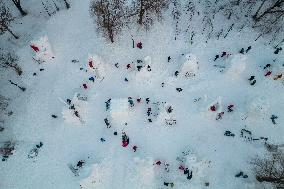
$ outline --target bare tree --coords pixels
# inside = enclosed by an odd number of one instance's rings
[[[258,4],[258,7],[256,11],[252,16],[254,22],[252,27],[257,30],[260,31],[260,36],[262,36],[266,35],[267,37],[271,37],[269,44],[282,38],[282,35],[281,35],[284,31],[284,0],[263,0],[261,4]]]
[[[253,16],[253,18],[255,21],[259,21],[264,18],[264,17],[270,15],[274,15],[272,16],[278,19],[283,18],[284,14],[284,0],[279,0],[272,2],[267,0],[263,0],[263,1],[259,7],[257,11]],[[266,2],[270,3],[269,5],[264,8],[264,12],[263,10],[261,14],[261,10],[263,9],[264,5]]]
[[[175,23],[175,41],[177,37],[180,32],[180,29],[178,25],[179,24],[179,20],[181,15],[181,5],[179,1],[180,0],[174,0],[172,1],[173,5],[172,12],[173,19]]]
[[[123,24],[123,19],[125,15],[124,8],[125,1],[123,0],[93,0],[95,1],[91,1],[90,10],[90,12],[92,16],[96,16],[96,22],[98,26],[98,30],[102,32],[105,36],[105,37],[109,38],[112,43],[114,42],[114,39],[117,34],[121,31]]]
[[[10,99],[5,97],[1,95],[0,96],[0,113],[6,110],[9,104]]]
[[[0,34],[2,34],[6,31],[7,31],[16,39],[20,38],[14,34],[9,27],[9,26],[11,22],[14,18],[13,19],[12,15],[9,10],[2,2],[1,0],[0,5]]]
[[[279,150],[276,152],[274,152],[266,158],[258,158],[254,159],[253,163],[255,172],[256,174],[256,179],[260,182],[268,182],[272,183],[278,188],[284,188],[284,155],[283,151]]]
[[[12,0],[12,1],[20,12],[22,16],[28,15],[27,14],[22,8],[21,4],[21,0]]]
[[[18,75],[21,75],[22,74],[22,70],[18,65],[16,62],[18,61],[18,58],[15,53],[6,51],[5,50],[0,48],[0,66],[4,68],[11,68],[15,70]]]
[[[138,16],[138,24],[143,25],[148,29],[153,23],[154,20],[153,20],[155,16],[158,20],[160,20],[162,19],[162,13],[164,9],[168,8],[169,2],[168,0],[154,0],[156,1],[150,0],[136,0],[138,1],[134,2],[134,9],[133,14],[137,14]]]

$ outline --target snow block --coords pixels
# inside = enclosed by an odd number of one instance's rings
[[[129,118],[129,103],[127,98],[118,98],[116,99],[111,99],[110,106],[110,115],[113,121],[117,122],[122,123],[126,122]]]

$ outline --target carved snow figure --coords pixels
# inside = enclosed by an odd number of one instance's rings
[[[182,61],[183,63],[179,76],[182,77],[188,78],[196,76],[196,75],[198,72],[199,68],[199,64],[197,60],[197,57],[194,55],[190,54],[186,54],[186,55],[182,57]]]
[[[93,55],[95,56],[89,56],[88,63],[88,67],[90,71],[91,69],[91,73],[92,71],[96,79],[101,80],[103,80],[104,79],[106,75],[106,71],[107,67],[108,67],[106,63],[104,63],[103,59],[97,55]]]
[[[63,101],[66,105],[62,112],[63,117],[66,122],[71,124],[80,125],[86,121],[83,120],[85,120],[87,113],[87,97],[81,95],[76,93],[71,101],[69,98],[66,103]]]
[[[43,36],[45,37],[41,37],[39,40],[35,41],[32,41],[30,45],[30,46],[36,55],[32,58],[37,62],[40,63],[43,63],[53,59],[54,57],[54,55],[50,44],[47,36]]]
[[[247,61],[247,57],[244,55],[239,55],[241,54],[233,56],[230,62],[230,65],[226,73],[227,74],[232,78],[241,78],[244,73],[246,70]]]

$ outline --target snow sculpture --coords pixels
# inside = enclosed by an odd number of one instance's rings
[[[250,118],[256,119],[263,118],[269,114],[269,109],[270,105],[268,101],[268,100],[263,97],[255,97],[251,99],[250,100],[248,104],[247,102],[248,116]]]
[[[196,154],[189,149],[184,151],[183,150],[182,155],[181,155],[177,157],[177,160],[181,166],[182,165],[185,168],[187,168],[193,173],[195,182],[196,181],[199,181],[204,183],[203,180],[206,179],[206,173],[208,172],[207,169],[210,168],[210,161],[199,159]]]
[[[180,72],[180,77],[184,77],[188,78],[193,77],[197,74],[199,68],[199,64],[197,60],[197,57],[195,55],[189,54],[187,54],[183,56],[182,60],[183,64]]]
[[[89,56],[88,62],[88,66],[91,71],[93,72],[95,77],[100,80],[103,80],[106,75],[106,65],[102,59],[102,58],[97,55],[93,55],[95,56]]]
[[[198,159],[195,154],[191,154],[186,157],[186,167],[188,167],[190,171],[191,169],[192,171],[195,176],[195,178],[201,179],[200,180],[205,178],[206,176],[206,168],[207,170],[210,166],[210,161],[202,160],[198,160]]]
[[[165,125],[172,126],[170,125],[175,125],[176,123],[176,118],[173,112],[173,110],[172,106],[167,103],[162,103],[162,107],[160,113],[159,111],[159,115],[158,118],[160,122],[165,123]]]
[[[86,97],[81,96],[81,95],[76,93],[73,98],[69,104],[64,102],[65,103],[67,107],[63,109],[62,113],[64,120],[68,123],[78,125],[80,125],[85,122],[84,121],[86,117],[87,113],[86,104],[87,106]]]
[[[144,62],[139,65],[142,66],[139,71],[136,72],[136,79],[135,77],[136,82],[137,82],[142,85],[150,85],[152,82],[153,77],[152,79],[153,74],[151,57],[149,56],[148,56],[144,58]]]
[[[91,168],[92,170],[90,175],[80,181],[80,187],[83,189],[87,189],[106,188],[111,188],[111,183],[110,181],[113,173],[113,169],[112,168],[113,164],[111,163],[103,162],[100,164],[93,164]]]
[[[111,99],[110,106],[110,115],[113,121],[115,122],[122,123],[127,122],[127,121],[129,118],[129,102],[127,98],[118,98],[114,99]]]
[[[43,63],[54,58],[54,55],[52,51],[50,43],[49,44],[47,36],[43,36],[45,37],[41,37],[38,41],[33,41],[30,46],[33,50],[35,52],[35,56],[32,58],[39,63]]]
[[[126,165],[124,161],[116,160],[115,161],[110,159],[105,160],[100,163],[93,164],[91,167],[91,173],[85,178],[80,181],[80,185],[82,189],[92,189],[103,188],[107,189],[112,188],[137,188],[141,189],[156,188],[154,178],[155,178],[155,174],[154,170],[153,161],[146,159],[135,158],[129,162]],[[122,179],[126,177],[128,179]]]
[[[246,56],[242,55],[234,55],[230,63],[230,67],[228,69],[227,74],[234,77],[238,77],[246,70],[247,58]]]

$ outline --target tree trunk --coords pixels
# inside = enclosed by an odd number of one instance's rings
[[[112,44],[114,41],[114,37],[112,31],[110,31],[109,37],[111,41]]]
[[[68,0],[64,0],[66,8],[69,9],[70,8],[70,4],[66,1]]]
[[[6,29],[15,39],[19,39],[18,35],[17,37],[6,25]]]
[[[143,18],[145,10],[144,11],[143,4],[143,0],[139,0],[141,1],[140,5],[139,18],[138,22],[141,26],[143,23]]]
[[[16,2],[15,0],[12,0],[15,5],[20,12],[22,16],[26,16],[27,14],[22,8],[20,4],[20,1]]]
[[[283,182],[283,178],[277,178],[269,177],[265,177],[257,176],[256,179],[260,182],[265,182],[263,181],[268,182],[279,183]]]
[[[258,14],[263,5],[265,1],[263,2],[261,6],[253,17],[256,21],[260,21],[266,14],[273,13],[273,9],[277,8],[275,7],[280,7],[283,2],[284,4],[284,1],[282,0],[278,0],[278,1],[274,3],[275,4],[265,10],[262,14],[258,16]]]

